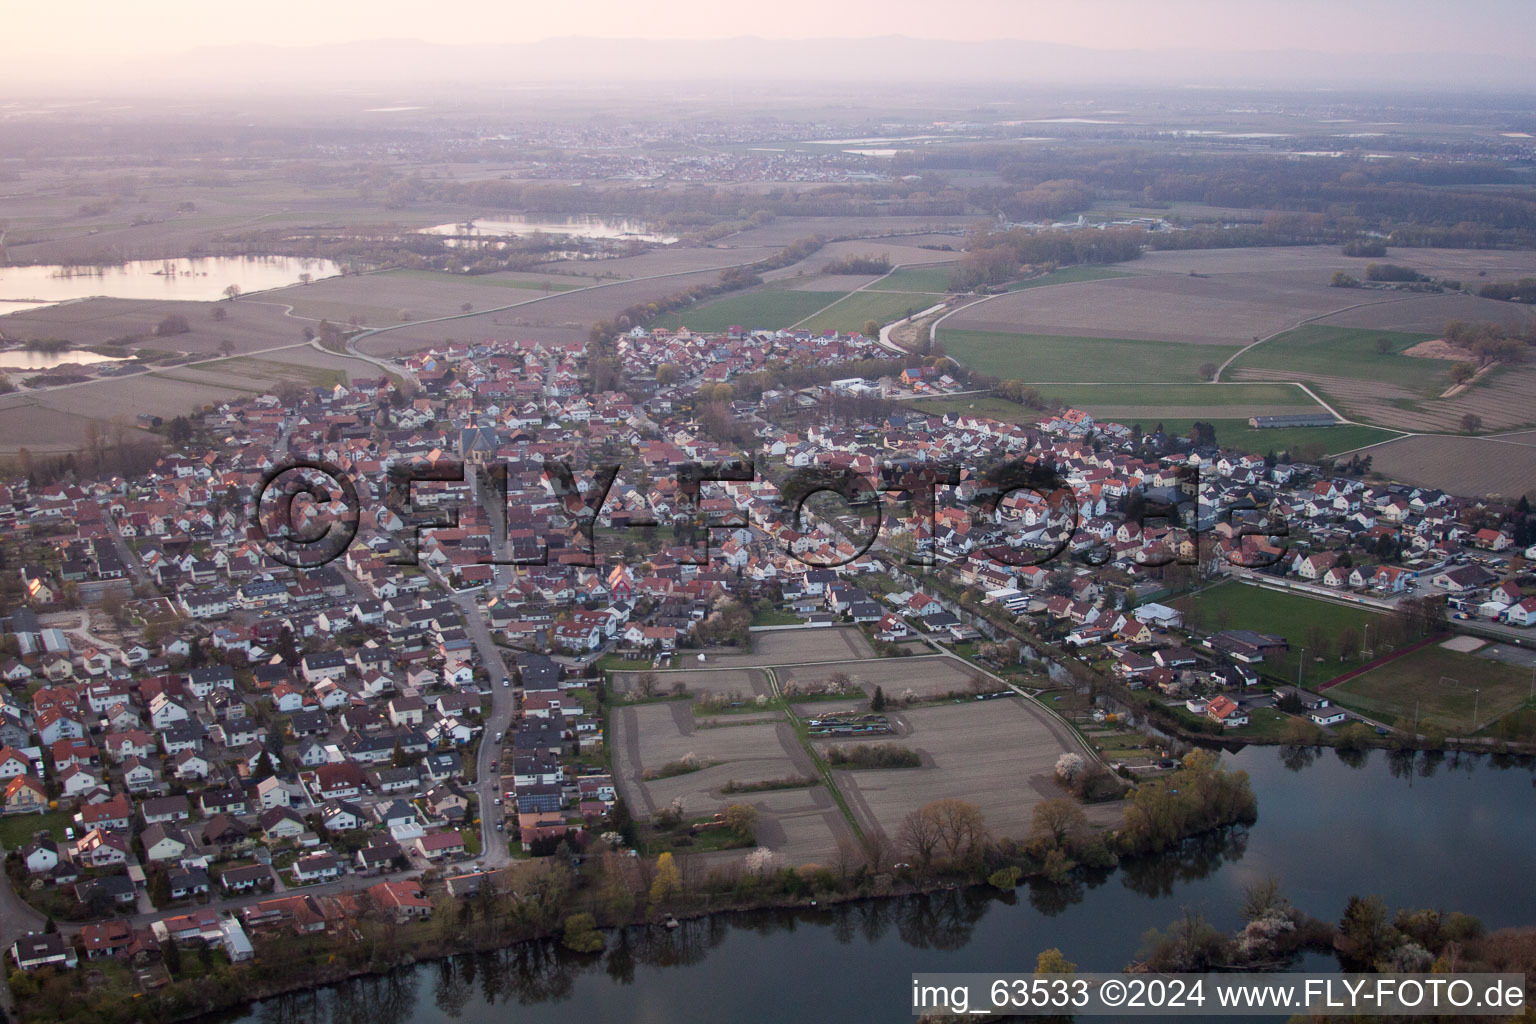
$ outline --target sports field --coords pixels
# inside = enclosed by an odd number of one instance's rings
[[[1360,607],[1353,607],[1234,582],[1221,583],[1175,605],[1193,607],[1203,629],[1246,629],[1286,637],[1291,650],[1273,655],[1255,669],[1261,673],[1289,683],[1296,683],[1298,660],[1316,628],[1329,647],[1328,656],[1319,663],[1316,649],[1307,651],[1300,681],[1304,687],[1315,687],[1360,664],[1358,648],[1340,660],[1338,646],[1340,635],[1349,629],[1365,643],[1367,626],[1379,630],[1383,615]]]
[[[1435,643],[1327,689],[1327,695],[1338,704],[1390,724],[1431,720],[1449,733],[1467,733],[1479,730],[1528,701],[1533,685],[1532,668],[1500,662],[1476,653],[1459,653]]]

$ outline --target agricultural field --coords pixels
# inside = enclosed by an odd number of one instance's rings
[[[873,320],[883,325],[927,309],[936,304],[938,296],[918,293],[865,290],[852,293],[829,307],[799,321],[795,326],[817,333],[831,329],[844,333],[861,331],[866,321]]]
[[[1397,297],[1376,300],[1320,318],[1315,322],[1325,325],[1440,335],[1446,323],[1454,319],[1487,321],[1527,325],[1536,320],[1536,308],[1516,303],[1504,302],[1461,293],[1429,294],[1378,292],[1373,294]]]
[[[834,770],[833,777],[864,831],[878,829],[894,839],[904,816],[927,803],[947,797],[987,794],[979,803],[993,836],[1023,838],[1031,832],[1033,807],[1041,801],[1063,795],[1054,780],[1054,765],[1061,752],[1081,749],[1064,727],[1049,720],[1044,712],[1021,698],[934,706],[902,711],[896,715],[903,727],[900,736],[863,740],[871,745],[893,745],[911,749],[922,758],[922,767],[907,769]],[[1084,808],[1094,823],[1107,824],[1120,818],[1118,805],[1097,805]],[[846,740],[813,742],[824,753],[828,745],[850,745]]]
[[[747,669],[709,670],[701,666],[699,671],[668,670],[656,672],[658,694],[669,694],[676,683],[683,683],[692,695],[724,696],[735,695],[747,700],[759,694],[766,695],[770,693],[767,677],[761,670]],[[639,696],[639,672],[616,672],[610,677],[615,694]]]
[[[950,280],[954,273],[953,269],[941,267],[909,267],[895,270],[887,276],[870,286],[870,290],[944,294],[951,291]]]
[[[959,329],[953,317],[940,328],[939,337],[948,353],[969,367],[988,375],[1045,383],[1078,382],[1200,382],[1200,366],[1213,362],[1218,364],[1238,349],[1236,345],[1196,345],[1118,337],[1096,337],[1031,334]]]
[[[757,667],[799,665],[823,662],[874,662],[875,655],[862,631],[855,627],[818,628],[761,631],[752,634],[752,651],[748,653],[708,653],[706,663],[697,665],[698,668],[719,668],[740,669]],[[686,655],[680,654],[677,664],[681,666]],[[877,661],[878,666],[887,665],[888,661]],[[688,668],[696,667],[690,661]]]
[[[1217,414],[1229,419],[1259,415],[1324,412],[1320,406],[1299,387],[1285,384],[1186,384],[1144,385],[1125,384],[1121,385],[1052,385],[1042,389],[1047,402],[1074,407],[1091,413],[1097,420],[1147,424],[1156,420],[1209,419]]]
[[[1326,658],[1318,661],[1316,648],[1306,652],[1300,685],[1312,689],[1361,663],[1357,648],[1341,661],[1337,648],[1340,636],[1346,630],[1352,630],[1359,642],[1365,642],[1367,626],[1379,628],[1383,615],[1369,610],[1229,581],[1202,591],[1177,603],[1185,611],[1186,625],[1198,625],[1206,629],[1248,629],[1287,638],[1291,651],[1271,657],[1255,668],[1260,674],[1295,684],[1299,659],[1316,629],[1330,649]]]
[[[1139,259],[1119,265],[1119,269],[1138,274],[1235,274],[1307,271],[1321,275],[1324,281],[1333,271],[1343,269],[1359,276],[1371,258],[1345,257],[1336,245],[1192,250],[1169,250],[1144,253]],[[1461,279],[1469,284],[1482,271],[1491,279],[1515,278],[1536,273],[1536,253],[1524,251],[1429,248],[1392,248],[1387,256],[1374,259],[1378,262],[1388,262],[1411,267],[1433,277]]]
[[[1356,296],[1343,296],[1312,275],[1221,274],[1205,277],[1131,274],[1111,279],[1089,280],[1062,287],[1028,288],[985,300],[956,313],[945,326],[957,331],[999,331],[1059,337],[1132,338],[1200,346],[1225,347],[1246,344],[1359,301]]]
[[[523,301],[520,293],[509,296],[518,306],[494,312],[482,312],[433,323],[410,323],[373,335],[358,344],[360,349],[374,355],[417,351],[451,338],[468,343],[511,337],[568,345],[585,344],[593,324],[637,303],[652,301],[698,285],[717,282],[719,275],[715,270],[640,280],[620,280],[597,284],[589,288],[545,296],[534,294]]]
[[[779,329],[786,328],[837,301],[842,293],[835,291],[807,291],[792,289],[774,289],[727,296],[689,309],[659,317],[652,326],[674,330],[684,326],[695,332],[722,331],[733,325],[739,325],[751,330],[756,328]]]
[[[309,321],[286,316],[281,305],[267,305],[252,301],[195,302],[93,298],[7,315],[3,321],[7,339],[63,339],[83,348],[115,342],[167,352],[182,352],[205,356],[219,356],[226,341],[236,353],[251,353],[300,344],[304,327],[314,327]],[[159,338],[153,333],[161,320],[176,313],[187,318],[188,332]],[[213,319],[216,309],[224,319]]]
[[[1223,375],[1235,380],[1245,379],[1245,369],[1277,370],[1290,375],[1291,379],[1317,377],[1347,377],[1386,383],[1428,396],[1446,390],[1449,361],[1403,355],[1405,351],[1436,336],[1432,335],[1318,325],[1306,325],[1268,339],[1246,351],[1228,366]],[[1377,347],[1385,342],[1386,352]]]
[[[1518,441],[1519,435],[1506,439],[1422,435],[1401,438],[1372,448],[1373,469],[1393,479],[1416,485],[1440,487],[1464,495],[1536,496],[1536,439],[1528,435]]]
[[[923,700],[958,692],[969,693],[973,672],[958,660],[944,656],[934,656],[782,668],[776,673],[782,685],[796,684],[804,689],[813,691],[823,686],[835,672],[845,672],[871,696],[877,684],[881,686],[887,698],[893,701],[904,699]],[[985,689],[996,689],[995,684],[988,682]]]
[[[1080,265],[1066,267],[1035,277],[1009,284],[1005,289],[1010,292],[1054,285],[1111,279],[1130,276],[1127,272],[1094,265]]]
[[[23,446],[36,453],[72,450],[84,442],[86,424],[94,419],[108,425],[109,437],[141,411],[168,418],[211,404],[271,391],[286,380],[305,386],[327,386],[348,378],[376,376],[380,371],[370,363],[319,350],[307,344],[296,344],[257,356],[216,357],[210,360],[122,377],[99,378],[83,384],[0,396],[0,457],[12,455]],[[135,427],[126,427],[128,439],[149,437]]]
[[[611,718],[614,773],[621,792],[637,817],[647,817],[679,800],[686,818],[706,817],[735,802],[746,802],[757,808],[756,839],[793,863],[825,862],[841,838],[849,834],[848,825],[826,787],[725,795],[721,790],[729,782],[747,783],[816,775],[815,767],[789,723],[781,715],[777,721],[735,725],[724,728],[696,728],[686,701],[613,708]],[[643,778],[690,755],[709,767],[665,778]]]
[[[1528,701],[1533,685],[1532,669],[1524,665],[1508,664],[1480,653],[1462,653],[1435,643],[1327,689],[1327,696],[1339,705],[1388,723],[1432,720],[1449,733],[1467,733],[1480,730]]]

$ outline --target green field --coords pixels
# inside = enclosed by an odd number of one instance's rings
[[[866,321],[875,320],[882,326],[935,305],[937,297],[930,294],[865,290],[852,293],[831,307],[797,324],[801,328],[817,332],[834,329],[840,332],[861,331]]]
[[[1394,384],[1427,395],[1440,393],[1446,386],[1447,361],[1403,356],[1402,351],[1435,336],[1430,335],[1317,325],[1304,325],[1257,345],[1227,367],[1227,374],[1246,368],[1294,371],[1298,373],[1337,376]],[[1389,350],[1385,355],[1377,350],[1378,339],[1387,339]]]
[[[1056,385],[1047,389],[1049,397],[1092,413],[1099,407],[1148,406],[1190,406],[1191,415],[1198,417],[1208,406],[1241,407],[1247,406],[1292,407],[1299,412],[1321,411],[1317,403],[1298,387],[1285,383],[1206,383],[1146,385],[1126,384],[1100,385],[1096,384]]]
[[[1389,724],[1414,721],[1416,711],[1420,723],[1429,718],[1447,732],[1457,734],[1473,732],[1525,703],[1532,689],[1531,669],[1445,649],[1437,644],[1427,646],[1329,689],[1326,694],[1338,704]],[[1474,710],[1479,721],[1473,728]]]
[[[1125,272],[1117,271],[1098,266],[1084,265],[1066,267],[1046,274],[1042,276],[1012,283],[1005,290],[1010,291],[1053,285],[1134,276]]]
[[[950,280],[954,273],[953,267],[932,267],[930,268],[902,268],[894,271],[886,277],[868,286],[868,291],[899,291],[942,294],[950,291]]]
[[[1398,432],[1364,425],[1342,424],[1330,427],[1303,427],[1252,429],[1246,419],[1206,419],[1215,428],[1217,444],[1252,454],[1287,451],[1298,457],[1304,452],[1320,455],[1336,454],[1401,436]],[[1160,420],[1165,430],[1175,434],[1186,434],[1198,417],[1180,418],[1164,418]],[[1142,421],[1144,431],[1152,431],[1157,423]]]
[[[947,352],[962,363],[982,373],[1007,379],[1053,382],[1096,381],[1134,383],[1164,381],[1197,383],[1203,380],[1199,367],[1207,363],[1219,364],[1237,350],[1237,346],[1205,345],[1113,338],[1089,338],[941,329],[939,336]]]
[[[678,312],[658,317],[652,326],[674,330],[684,326],[694,331],[705,332],[722,331],[735,324],[751,330],[756,328],[779,329],[786,328],[838,300],[840,293],[832,292],[773,289],[729,296]]]
[[[1297,679],[1297,660],[1309,640],[1313,626],[1318,627],[1331,648],[1337,647],[1339,636],[1345,629],[1352,629],[1363,642],[1367,625],[1379,630],[1383,616],[1361,607],[1352,607],[1229,581],[1177,602],[1175,607],[1194,609],[1201,629],[1246,629],[1286,637],[1292,650],[1268,658],[1254,669],[1263,675],[1294,684]],[[1307,652],[1301,680],[1304,687],[1316,687],[1360,664],[1358,648],[1342,661],[1336,649],[1321,663],[1316,660],[1316,650]]]

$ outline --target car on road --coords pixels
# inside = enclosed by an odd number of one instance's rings
[[[504,822],[498,821],[496,824],[496,831],[500,832],[504,831]]]
[[[499,744],[503,742],[503,732],[498,732],[495,738],[495,742]]]
[[[495,800],[495,804],[498,806],[502,806],[504,802],[502,797],[498,796]]]

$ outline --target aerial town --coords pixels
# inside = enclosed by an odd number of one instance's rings
[[[364,912],[412,921],[489,884],[514,861],[634,849],[633,809],[657,807],[646,787],[662,766],[624,755],[626,719],[693,662],[729,664],[758,637],[841,632],[871,657],[942,653],[969,696],[1039,690],[1018,672],[1031,636],[1056,641],[1094,675],[1096,722],[1137,692],[1196,729],[1277,735],[1291,719],[1304,736],[1363,722],[1385,734],[1393,725],[1302,687],[1274,687],[1254,669],[1311,638],[1258,622],[1247,628],[1152,597],[1192,586],[1252,586],[1477,623],[1501,645],[1536,637],[1536,602],[1521,567],[1536,555],[1525,510],[1421,488],[1363,482],[1342,466],[1309,465],[1164,437],[1067,409],[1024,423],[900,409],[862,416],[856,402],[964,390],[964,381],[917,363],[870,379],[841,372],[883,351],[866,337],[735,329],[716,335],[635,328],[617,342],[626,390],[592,391],[582,350],[515,341],[425,350],[401,360],[413,395],[388,376],[216,406],[186,419],[182,443],[141,476],[0,490],[9,596],[0,700],[0,761],[11,886],[27,906],[7,920],[51,925],[10,939],[22,971],[105,958],[159,964],[165,943],[209,943],[237,964],[255,957],[259,936],[339,931]],[[341,469],[358,487],[357,534],[325,563],[293,569],[267,555],[274,540],[249,511],[272,472],[301,456]],[[886,503],[878,546],[856,546],[849,515],[795,516],[778,486],[805,469],[878,478],[910,500]],[[861,713],[883,673],[864,660],[862,678],[803,696],[858,697],[811,721],[817,736],[879,735],[911,727]],[[987,465],[1017,458],[1052,468],[1071,499],[1019,484],[987,510]],[[772,359],[822,372],[828,383],[732,399],[730,385]],[[552,463],[591,475],[610,452],[620,467],[607,492],[567,494]],[[1157,497],[1197,504],[1202,530],[1125,514]],[[687,485],[679,467],[748,458],[752,475]],[[876,700],[915,719],[953,692],[891,690]],[[930,508],[909,499],[924,466],[962,469]],[[420,477],[407,507],[387,500],[391,467],[458,470]],[[506,504],[496,510],[474,473],[504,467]],[[687,807],[706,830],[722,822],[729,798]],[[1367,641],[1389,649],[1417,638],[1382,635],[1410,617],[1398,611]],[[1259,526],[1213,512],[1256,508]],[[316,501],[290,527],[328,515]],[[710,436],[711,419],[746,444]],[[692,396],[720,386],[707,412]]]

